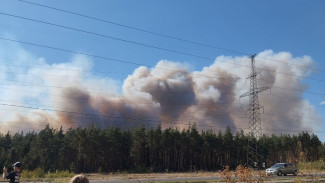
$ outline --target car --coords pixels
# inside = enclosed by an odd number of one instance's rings
[[[270,167],[271,168],[266,169],[266,174],[269,175],[275,175],[279,176],[283,175],[286,176],[288,174],[293,174],[295,177],[298,173],[298,167],[296,166],[292,163],[277,163]]]

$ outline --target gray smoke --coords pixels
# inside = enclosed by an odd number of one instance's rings
[[[199,129],[223,130],[228,126],[234,129],[246,129],[248,125],[247,115],[244,115],[248,105],[248,98],[239,99],[240,95],[247,92],[249,88],[249,81],[245,79],[250,74],[250,67],[243,67],[238,65],[250,65],[249,57],[232,57],[220,56],[216,58],[215,62],[199,71],[190,71],[185,64],[163,60],[159,61],[154,68],[139,67],[124,80],[121,93],[116,81],[103,77],[94,77],[91,73],[92,63],[91,59],[83,56],[74,56],[71,62],[56,64],[48,64],[44,59],[36,57],[16,45],[10,47],[21,55],[18,57],[7,52],[0,52],[1,63],[10,63],[5,57],[16,60],[16,64],[28,64],[29,68],[23,68],[18,72],[2,75],[1,78],[8,87],[3,89],[2,103],[16,106],[2,106],[1,115],[6,117],[1,122],[1,131],[40,130],[48,123],[56,129],[62,125],[64,129],[81,126],[85,127],[92,124],[102,127],[114,126],[127,127],[134,127],[143,124],[150,126],[155,126],[161,123],[163,127],[173,126],[187,129],[188,124],[196,124]],[[308,75],[312,72],[307,68],[314,63],[309,56],[294,58],[289,52],[273,53],[270,49],[258,54],[256,58],[256,65],[260,74],[257,81],[260,86],[269,86],[273,89],[260,95],[260,103],[264,106],[263,127],[271,133],[282,133],[270,130],[275,129],[313,130],[315,126],[320,124],[319,118],[314,108],[307,100],[303,99],[303,93],[308,87],[300,78],[292,75]],[[12,68],[3,66],[1,70],[7,74]],[[15,78],[21,83],[13,83],[7,78]],[[287,64],[271,61],[264,58],[286,62]],[[22,83],[38,83],[38,85],[23,85]],[[293,64],[301,65],[305,67],[294,67]],[[2,45],[1,49],[6,50]],[[226,63],[231,62],[237,65]],[[35,108],[28,108],[35,105]],[[292,88],[288,90],[282,88]]]

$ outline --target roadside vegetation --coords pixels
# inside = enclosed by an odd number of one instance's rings
[[[46,172],[40,168],[36,168],[36,169],[31,171],[27,170],[24,170],[21,175],[21,180],[24,181],[37,181],[41,180],[47,182],[68,182],[68,180],[74,176],[74,173],[72,173],[68,171],[62,171],[50,172]]]
[[[31,178],[35,175],[40,176],[50,176],[52,172],[56,174],[81,173],[102,173],[106,174],[111,172],[142,173],[162,172],[167,173],[178,172],[217,171],[224,170],[227,165],[229,170],[237,170],[239,165],[245,166],[246,161],[247,143],[249,136],[242,131],[233,134],[230,128],[216,133],[210,130],[199,132],[194,124],[187,129],[181,130],[174,128],[170,128],[162,130],[160,126],[153,128],[142,127],[129,129],[123,129],[114,127],[102,129],[92,125],[87,128],[71,128],[65,132],[61,129],[54,129],[48,126],[39,132],[17,133],[13,134],[9,132],[5,134],[0,134],[0,165],[10,167],[13,162],[21,161],[23,165],[23,173],[26,178]],[[308,169],[308,162],[317,162],[309,165],[322,170],[325,166],[323,162],[325,158],[324,144],[322,144],[316,135],[304,131],[296,135],[284,134],[280,135],[265,135],[257,141],[261,149],[260,154],[262,154],[267,167],[279,162],[290,162],[299,163],[300,170]]]

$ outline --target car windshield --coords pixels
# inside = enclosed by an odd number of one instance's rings
[[[278,168],[283,166],[285,164],[280,164],[278,163],[274,165],[270,168]]]

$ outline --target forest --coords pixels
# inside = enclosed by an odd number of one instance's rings
[[[155,172],[212,171],[221,170],[227,165],[234,170],[239,165],[245,165],[248,140],[249,136],[242,131],[233,134],[228,126],[226,130],[216,133],[211,130],[203,131],[198,131],[195,125],[188,126],[188,129],[180,130],[176,128],[168,128],[163,130],[160,125],[154,128],[147,128],[143,126],[137,128],[127,129],[123,129],[116,127],[111,127],[103,129],[92,125],[86,128],[71,128],[66,131],[52,128],[47,125],[44,129],[38,132],[17,133],[13,134],[9,132],[4,134],[0,134],[0,165],[10,167],[13,162],[20,161],[23,165],[23,169],[28,170],[32,170],[40,168],[47,172],[52,172],[58,170],[67,170],[77,173],[100,172],[104,173],[125,171],[134,173]],[[257,140],[262,155],[267,166],[271,165],[277,162],[297,161],[302,158],[306,161],[325,160],[324,146],[315,134],[310,134],[306,131],[295,135],[284,134],[280,135],[263,135],[263,137]]]

